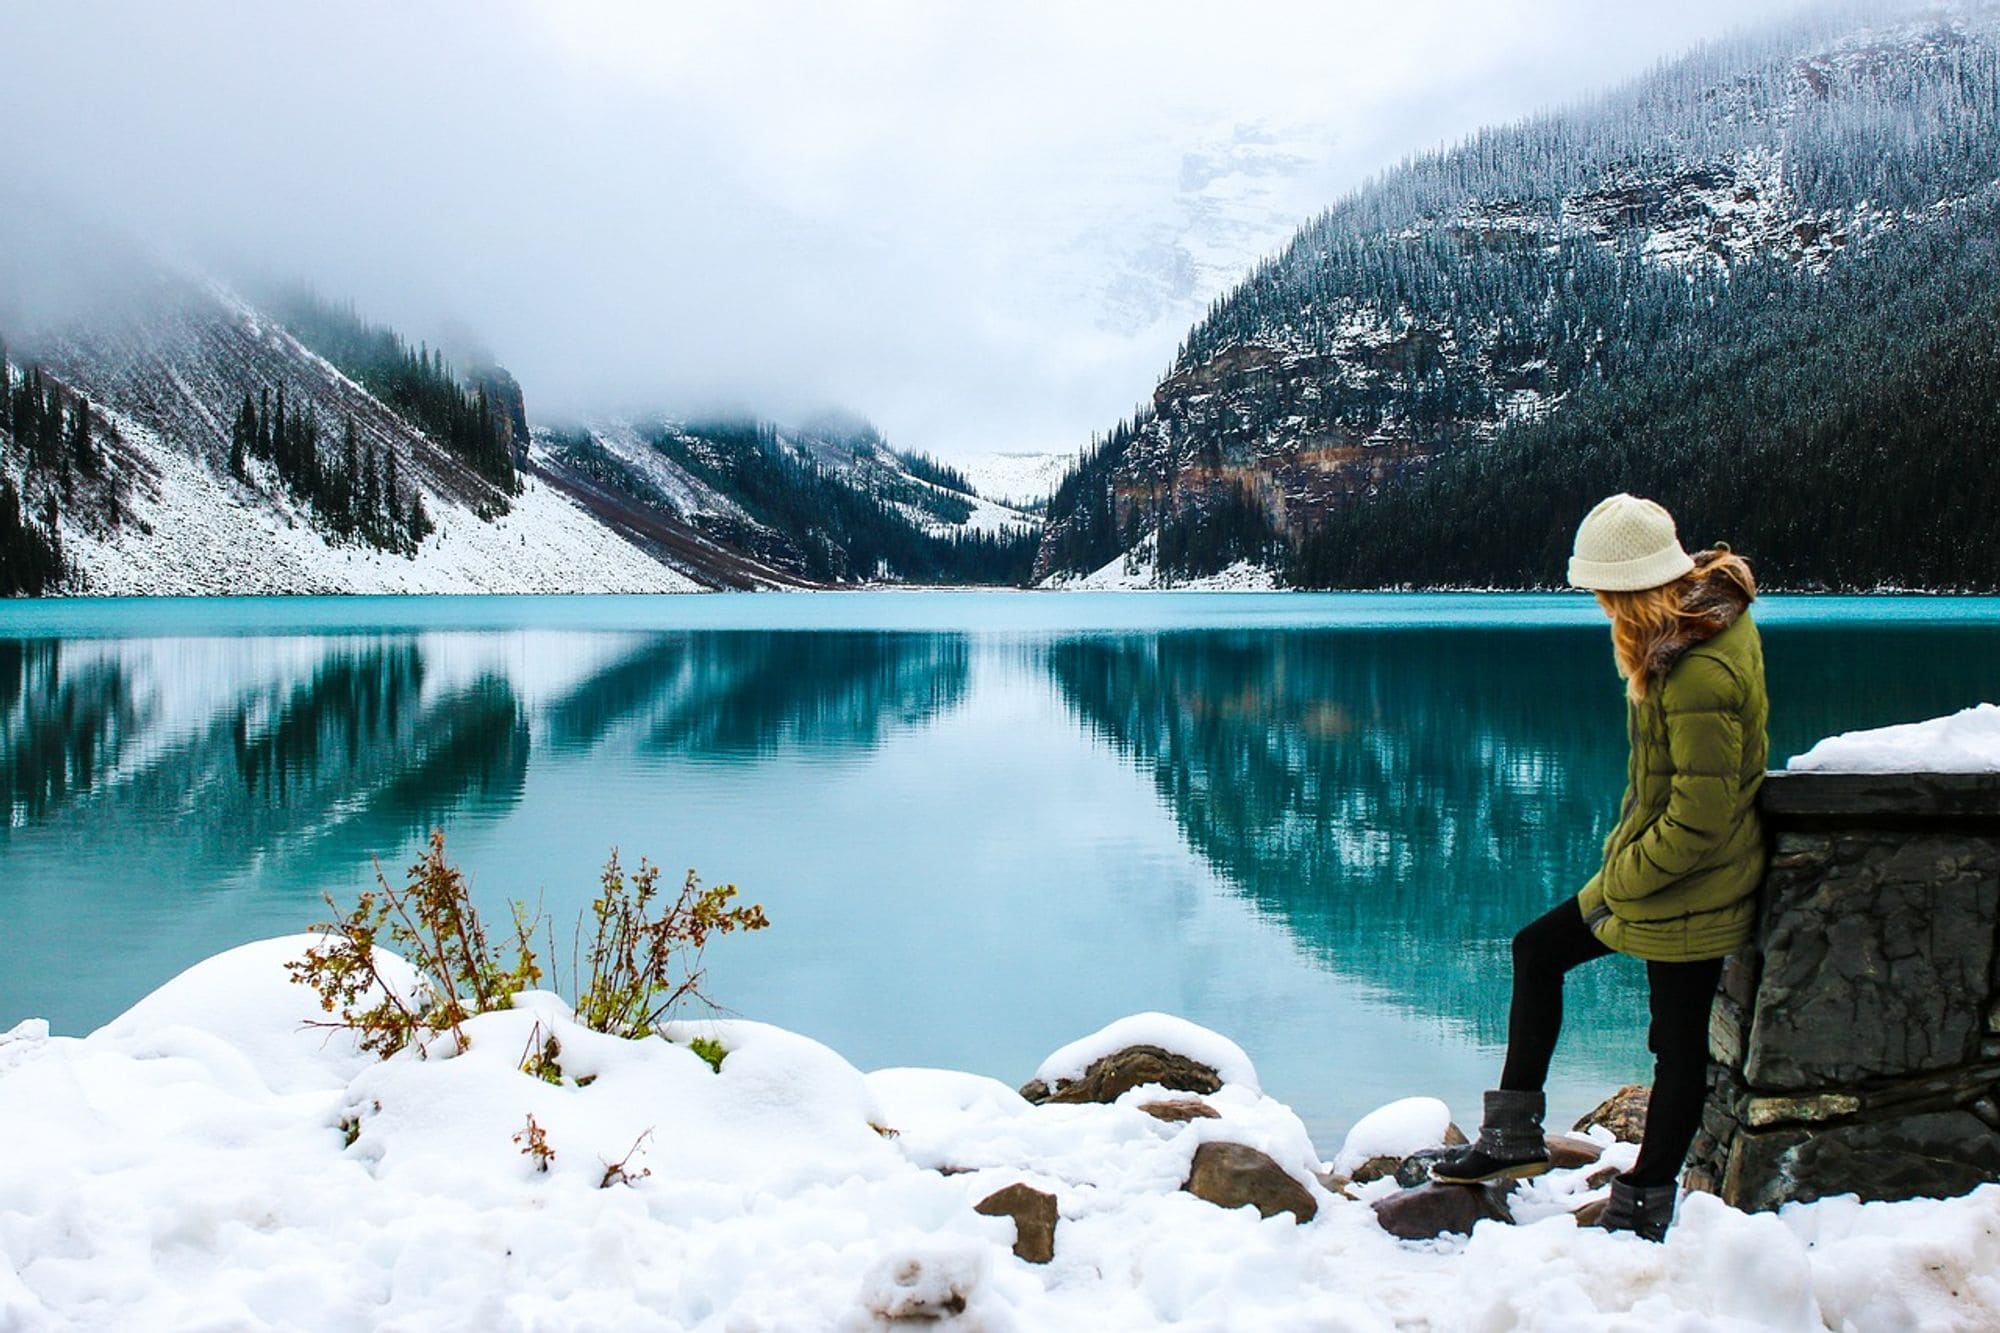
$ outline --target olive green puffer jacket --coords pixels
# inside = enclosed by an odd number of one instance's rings
[[[1746,609],[1715,636],[1686,647],[1639,703],[1628,702],[1628,781],[1620,820],[1604,844],[1605,863],[1579,894],[1579,906],[1598,940],[1615,950],[1652,961],[1677,962],[1723,957],[1748,940],[1756,913],[1755,897],[1766,863],[1765,835],[1754,804],[1767,759],[1767,702],[1760,637]]]

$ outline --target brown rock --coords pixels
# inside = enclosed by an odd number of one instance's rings
[[[1478,1186],[1441,1184],[1432,1182],[1408,1189],[1374,1202],[1373,1207],[1380,1225],[1391,1234],[1406,1240],[1429,1240],[1445,1234],[1469,1234],[1477,1221],[1490,1220],[1511,1224],[1513,1220],[1505,1199],[1510,1184]]]
[[[1444,1147],[1456,1147],[1466,1145],[1469,1141],[1464,1132],[1453,1122],[1448,1122],[1442,1142]]]
[[[1576,1135],[1556,1133],[1545,1137],[1552,1169],[1573,1169],[1588,1166],[1599,1160],[1603,1150],[1592,1140]]]
[[[1616,1167],[1604,1166],[1590,1173],[1585,1179],[1586,1185],[1592,1189],[1602,1188],[1618,1177],[1621,1173]]]
[[[1637,1143],[1643,1140],[1651,1087],[1644,1085],[1625,1085],[1603,1103],[1577,1121],[1573,1127],[1577,1132],[1599,1124],[1609,1130],[1619,1141]]]
[[[1355,1184],[1365,1184],[1394,1174],[1403,1160],[1395,1156],[1377,1156],[1369,1159],[1358,1166],[1352,1174],[1351,1179]]]
[[[1105,1056],[1091,1064],[1081,1078],[1073,1081],[1059,1080],[1052,1092],[1038,1080],[1023,1086],[1021,1095],[1038,1104],[1110,1103],[1134,1087],[1157,1084],[1173,1090],[1205,1095],[1219,1091],[1223,1082],[1212,1067],[1156,1046],[1135,1045]]]
[[[1185,1122],[1195,1119],[1211,1119],[1220,1118],[1220,1113],[1198,1098],[1160,1100],[1144,1103],[1138,1109],[1163,1121],[1172,1122]]]
[[[1571,1213],[1579,1227],[1593,1227],[1599,1225],[1602,1215],[1608,1206],[1609,1198],[1589,1201]]]
[[[997,1191],[975,1204],[975,1211],[983,1215],[1011,1217],[1017,1226],[1013,1252],[1025,1261],[1038,1264],[1051,1262],[1054,1251],[1054,1235],[1058,1219],[1057,1199],[1054,1195],[1034,1188],[1022,1182],[1016,1182]]]
[[[1300,1224],[1311,1221],[1317,1212],[1317,1204],[1308,1190],[1267,1154],[1243,1144],[1210,1141],[1198,1147],[1184,1189],[1220,1207],[1233,1208],[1251,1204],[1265,1219],[1288,1210]]]

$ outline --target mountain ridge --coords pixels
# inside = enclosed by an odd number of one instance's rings
[[[644,592],[829,586],[868,581],[1023,580],[1035,520],[915,474],[940,470],[890,448],[863,420],[794,429],[755,421],[702,428],[649,417],[649,440],[624,430],[624,458],[585,429],[582,445],[551,428],[531,429],[521,384],[489,357],[462,368],[345,308],[297,292],[256,304],[219,283],[131,263],[145,280],[116,306],[42,328],[0,355],[0,592],[116,594],[327,592]],[[765,493],[746,503],[739,473],[763,480]],[[577,448],[596,452],[599,468],[574,466]],[[815,494],[822,519],[787,491]],[[13,398],[21,398],[26,435],[15,429]],[[660,451],[668,440],[685,446],[678,461]],[[86,444],[71,443],[81,420]]]
[[[1655,354],[1668,345],[1698,366],[1740,365],[1771,329],[1810,317],[1840,327],[1869,317],[1837,299],[1883,299],[1853,273],[1896,264],[1941,302],[1955,295],[1906,261],[1939,229],[1972,246],[2000,196],[2000,24],[1991,5],[1965,5],[1874,24],[1848,8],[1707,47],[1583,106],[1476,133],[1458,146],[1409,161],[1335,204],[1257,268],[1191,331],[1148,403],[1098,442],[1053,498],[1034,574],[1044,584],[1134,563],[1150,542],[1161,584],[1251,562],[1298,586],[1536,586],[1550,581],[1548,558],[1595,491],[1647,487],[1697,526],[1769,552],[1771,573],[1792,586],[1995,586],[1990,542],[1955,569],[1931,550],[1857,566],[1815,533],[1782,497],[1767,514],[1684,483],[1661,460],[1712,470],[1760,453],[1820,500],[1864,479],[1791,457],[1816,427],[1811,406],[1770,416],[1767,445],[1725,407],[1721,369],[1704,372],[1704,409],[1673,408],[1686,433],[1731,439],[1729,458],[1656,439],[1657,460],[1617,445],[1609,402],[1693,381]],[[1898,433],[1902,399],[1917,401],[1923,370],[1883,338],[1845,337],[1862,373],[1906,385],[1882,404],[1889,490],[1922,493],[1926,439]],[[1565,437],[1561,487],[1498,486],[1481,473],[1549,465],[1550,442],[1570,418],[1606,424],[1602,441]],[[1537,564],[1466,535],[1501,503],[1531,511],[1506,532]],[[1959,264],[1956,303],[1977,309],[1994,284]],[[1751,319],[1752,288],[1771,293],[1768,319]]]

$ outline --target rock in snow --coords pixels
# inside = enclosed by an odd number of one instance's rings
[[[1031,1263],[1049,1263],[1054,1255],[1054,1236],[1059,1218],[1057,1196],[1017,1181],[993,1193],[975,1205],[975,1211],[983,1215],[1009,1217],[1015,1222],[1016,1233],[1012,1252]]]
[[[1058,1080],[1053,1091],[1039,1077],[1023,1087],[1022,1096],[1037,1104],[1111,1103],[1135,1087],[1155,1087],[1202,1094],[1217,1092],[1223,1084],[1213,1067],[1153,1045],[1138,1045],[1125,1048],[1097,1059],[1075,1080]]]
[[[1402,1190],[1372,1203],[1381,1225],[1390,1234],[1406,1240],[1431,1240],[1447,1234],[1471,1234],[1479,1221],[1513,1222],[1507,1203],[1508,1188],[1503,1185],[1472,1186],[1429,1182]]]
[[[1211,1068],[1224,1084],[1237,1084],[1253,1092],[1259,1090],[1254,1066],[1240,1046],[1219,1034],[1172,1015],[1150,1012],[1125,1017],[1050,1054],[1037,1069],[1035,1079],[1049,1086],[1080,1079],[1092,1063],[1130,1047],[1149,1046],[1179,1055]]]
[[[1650,1099],[1650,1086],[1634,1084],[1621,1087],[1608,1098],[1576,1121],[1572,1129],[1580,1132],[1599,1125],[1620,1142],[1638,1143],[1643,1140]]]
[[[537,1328],[863,1330],[909,1320],[965,1329],[1226,1328],[1991,1328],[2000,1320],[2000,1185],[1953,1200],[1864,1205],[1843,1197],[1753,1217],[1693,1195],[1664,1246],[1577,1228],[1569,1213],[1591,1193],[1580,1172],[1553,1172],[1514,1191],[1515,1227],[1475,1225],[1469,1237],[1409,1245],[1384,1232],[1372,1208],[1322,1190],[1313,1146],[1296,1114],[1253,1088],[1248,1059],[1212,1032],[1143,1015],[1128,1026],[1224,1071],[1211,1118],[1166,1123],[1139,1108],[1159,1095],[1135,1088],[1111,1104],[1031,1106],[997,1080],[946,1070],[860,1071],[802,1035],[746,1021],[677,1024],[669,1039],[629,1041],[584,1030],[554,994],[527,993],[512,1010],[472,1018],[462,1054],[364,1059],[344,1033],[298,1028],[313,1003],[282,971],[309,936],[236,948],[193,968],[87,1039],[53,1037],[33,1019],[0,1036],[0,1328]],[[1311,1222],[1213,1206],[1181,1189],[1197,1162],[1237,1155],[1231,1143],[1262,1153],[1317,1209]],[[1046,1266],[1017,1259],[1018,1215],[982,1216],[974,1205],[1013,1185],[1061,1199],[1061,1249]],[[522,1072],[522,1055],[552,1038],[560,1044],[560,1084]],[[1062,1063],[1075,1072],[1130,1043],[1122,1031]],[[531,1117],[552,1154],[543,1173],[517,1138]],[[728,1050],[719,1073],[681,1042],[699,1032]]]
[[[1261,1217],[1269,1218],[1285,1211],[1299,1224],[1311,1222],[1319,1208],[1310,1191],[1266,1154],[1242,1144],[1209,1141],[1196,1150],[1185,1190],[1222,1208],[1254,1207]]]

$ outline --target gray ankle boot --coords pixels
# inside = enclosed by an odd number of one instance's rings
[[[1628,1231],[1654,1243],[1663,1241],[1673,1215],[1679,1189],[1675,1183],[1647,1187],[1633,1186],[1620,1176],[1612,1181],[1608,1202],[1596,1225],[1608,1231]]]
[[[1549,1161],[1542,1126],[1546,1098],[1542,1092],[1496,1090],[1485,1092],[1481,1127],[1476,1141],[1434,1164],[1431,1177],[1440,1183],[1481,1184],[1499,1180],[1528,1178],[1548,1171]]]

